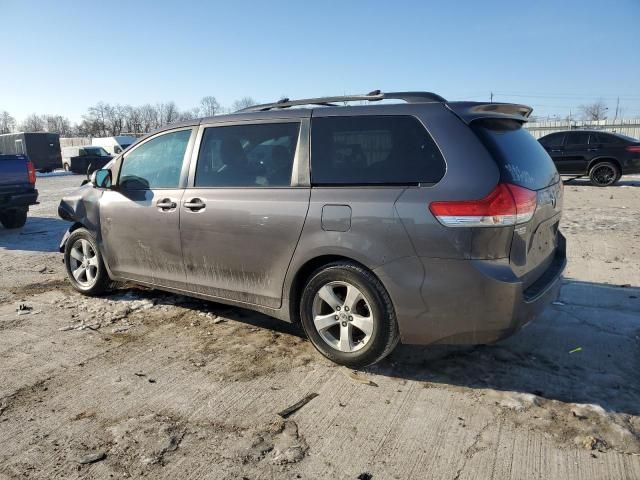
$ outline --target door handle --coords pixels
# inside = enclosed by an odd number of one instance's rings
[[[189,201],[184,203],[185,208],[186,208],[193,211],[198,211],[204,209],[206,205],[202,200],[198,198],[194,198]]]
[[[156,205],[159,209],[164,210],[175,209],[177,206],[176,202],[175,202],[168,198],[164,198],[166,199],[159,200]]]

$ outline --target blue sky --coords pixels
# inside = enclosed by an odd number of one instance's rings
[[[172,100],[183,110],[197,105],[201,97],[212,94],[226,107],[245,94],[261,100],[366,92],[370,90],[431,90],[451,99],[488,100],[492,90],[496,101],[513,101],[533,105],[537,114],[566,114],[577,105],[603,97],[613,110],[618,95],[626,116],[640,116],[640,0],[578,1],[340,1],[164,1],[38,1],[0,0],[2,69],[0,73],[0,108],[21,119],[31,113],[60,113],[77,122],[89,106],[100,101],[135,105]]]

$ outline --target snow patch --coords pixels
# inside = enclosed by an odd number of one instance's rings
[[[55,177],[64,176],[77,175],[74,173],[69,171],[61,170],[63,169],[59,169],[51,172],[37,172],[36,175],[38,177]]]

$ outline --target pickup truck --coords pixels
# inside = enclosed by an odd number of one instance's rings
[[[23,155],[0,155],[0,222],[6,229],[21,228],[26,222],[29,205],[37,204],[38,192],[35,188],[36,174],[34,166],[27,156]]]
[[[62,162],[64,170],[80,174],[89,174],[98,169],[102,169],[112,158],[104,148],[96,146],[86,145],[88,146],[79,146],[66,147],[62,149]]]

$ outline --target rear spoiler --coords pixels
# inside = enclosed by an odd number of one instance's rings
[[[526,123],[533,110],[531,107],[519,104],[501,103],[458,102],[447,102],[446,106],[463,121],[468,124],[476,120],[489,118],[496,119],[504,119],[513,120]]]

